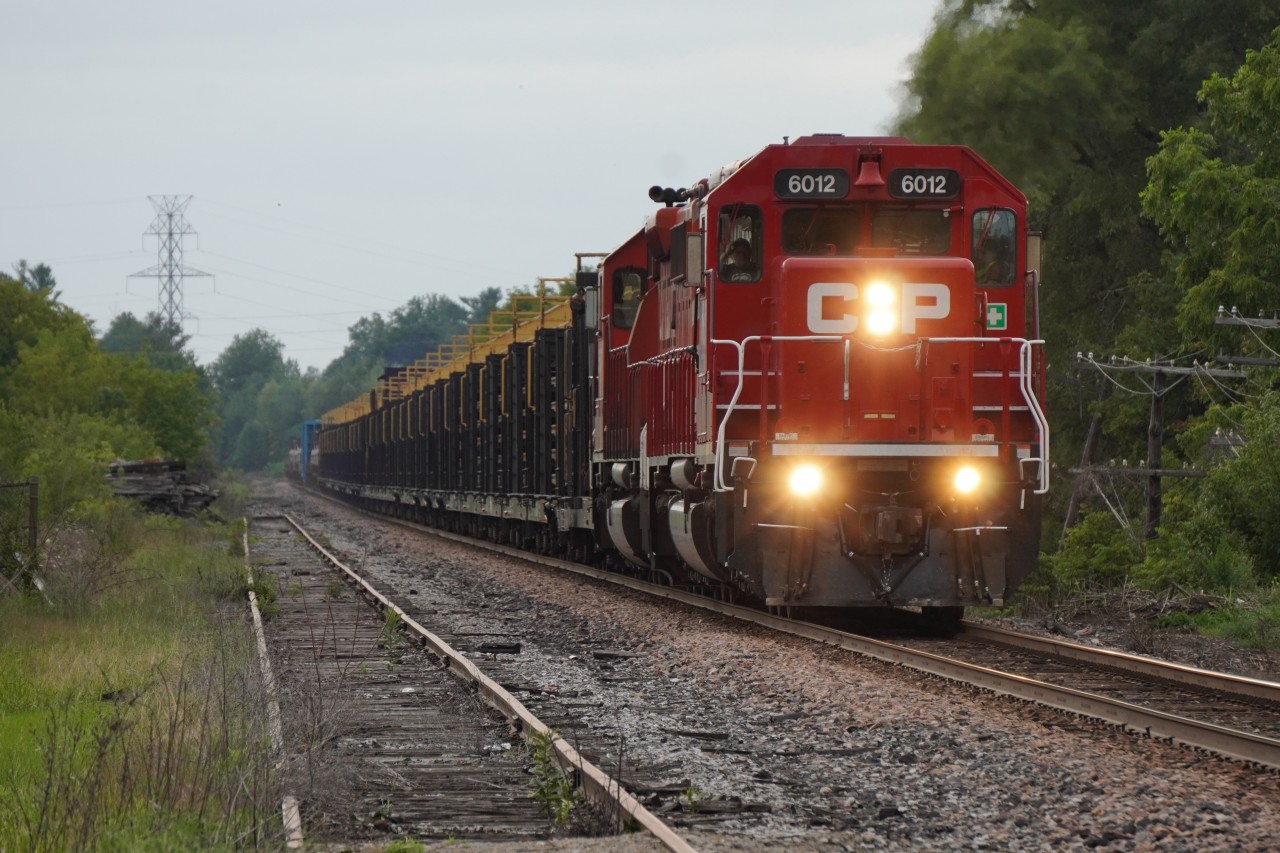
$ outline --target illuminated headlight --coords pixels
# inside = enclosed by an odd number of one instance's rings
[[[788,478],[788,486],[793,495],[800,497],[809,497],[816,493],[822,485],[822,475],[820,469],[813,465],[805,464],[793,468]]]
[[[874,335],[883,335],[892,332],[897,326],[898,316],[897,297],[893,288],[884,282],[873,282],[867,286],[865,295],[868,311],[866,318],[867,329]]]
[[[958,493],[967,495],[972,493],[977,489],[981,482],[981,476],[978,470],[971,466],[966,465],[956,471],[953,482],[955,488]]]

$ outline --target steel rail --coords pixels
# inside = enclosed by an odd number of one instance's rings
[[[266,700],[268,737],[272,754],[274,770],[278,772],[283,769],[285,756],[281,715],[276,684],[264,631],[263,621],[254,586],[256,581],[250,559],[249,519],[243,517],[242,547],[246,577],[249,586],[247,594],[255,636],[264,693]],[[283,794],[281,808],[286,849],[300,849],[305,845],[297,796],[290,788]],[[255,520],[274,516],[255,516]]]
[[[994,693],[1020,699],[1112,724],[1152,739],[1181,744],[1273,770],[1280,770],[1280,740],[1232,729],[1144,707],[1092,693],[987,668],[855,634],[793,620],[592,567],[535,554],[483,540],[479,540],[381,514],[368,513],[396,525],[547,566],[577,573],[661,598],[676,601],[798,637],[805,638],[946,679],[987,689]],[[355,508],[326,494],[320,496],[349,508]]]
[[[1207,670],[1118,651],[1088,646],[1056,638],[1026,634],[1008,629],[964,621],[961,638],[1006,645],[1095,666],[1108,667],[1144,677],[1158,679],[1189,687],[1212,690],[1270,702],[1280,706],[1280,683]]]
[[[487,703],[501,713],[527,737],[532,732],[551,737],[561,769],[582,788],[588,799],[610,811],[623,813],[673,853],[694,853],[693,847],[625,790],[621,784],[585,758],[565,740],[559,737],[502,686],[489,677],[472,662],[418,622],[360,575],[342,562],[315,539],[291,515],[283,514],[284,519],[325,559],[342,572],[367,597],[384,610],[396,613],[407,630],[416,636],[457,675],[475,684]]]

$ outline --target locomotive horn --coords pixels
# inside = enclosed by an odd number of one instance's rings
[[[663,203],[669,207],[681,202],[688,200],[689,196],[688,190],[684,188],[664,188],[658,185],[654,185],[649,190],[648,194],[650,199],[655,202]]]

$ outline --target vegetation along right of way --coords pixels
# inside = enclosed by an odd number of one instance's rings
[[[1046,247],[1041,312],[1050,355],[1050,408],[1056,465],[1040,580],[1025,587],[1014,605],[1030,615],[1097,590],[1140,589],[1221,602],[1221,606],[1169,619],[1272,649],[1280,632],[1280,322],[1280,2],[1170,0],[1101,4],[1079,0],[944,0],[912,67],[894,129],[919,142],[967,143],[1027,192]],[[19,261],[0,285],[0,483],[40,482],[38,548],[30,551],[25,489],[0,489],[0,811],[1,849],[209,849],[265,845],[273,780],[261,759],[259,718],[240,621],[217,616],[243,592],[236,534],[229,521],[148,519],[113,499],[101,477],[112,458],[178,457],[207,477],[218,469],[279,470],[297,423],[364,392],[385,366],[409,364],[515,296],[491,289],[461,302],[426,292],[385,317],[375,314],[352,325],[346,351],[324,370],[302,371],[262,329],[243,333],[209,366],[198,365],[178,324],[124,314],[100,331],[61,299],[52,269]],[[862,131],[858,116],[832,117],[835,124]]]

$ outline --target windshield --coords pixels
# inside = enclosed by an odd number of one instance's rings
[[[951,252],[951,222],[946,210],[908,207],[875,209],[871,214],[870,223],[866,222],[867,205],[787,209],[782,215],[782,248],[785,254],[796,255],[850,257],[868,249],[880,251],[891,250],[894,255],[918,255],[945,256]]]

